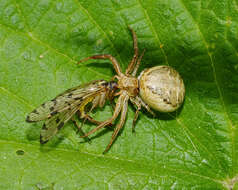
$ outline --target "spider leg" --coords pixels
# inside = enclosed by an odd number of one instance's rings
[[[135,127],[136,121],[138,118],[138,114],[139,116],[140,109],[137,109],[133,120],[132,129],[132,133],[135,133]]]
[[[134,134],[135,130],[135,127],[136,121],[138,118],[139,113],[141,109],[141,104],[136,98],[130,97],[130,101],[137,106],[137,108],[136,112],[134,116],[132,127],[132,131]]]
[[[111,124],[118,116],[121,111],[123,102],[123,100],[125,97],[124,93],[123,95],[120,96],[117,103],[115,108],[114,111],[113,116],[107,120],[98,125],[97,127],[93,129],[83,136],[80,136],[83,138],[90,135],[100,129],[105,127],[106,126]]]
[[[104,152],[103,153],[103,154],[107,152],[108,151],[115,140],[119,132],[123,126],[124,125],[127,113],[128,103],[129,96],[127,95],[123,98],[122,103],[123,104],[122,107],[120,121],[118,125],[116,127],[112,135],[111,139]]]
[[[144,56],[145,50],[146,49],[144,49],[137,62],[135,67],[134,68],[133,73],[132,71],[132,76],[136,76],[137,71],[138,69],[143,56]]]
[[[81,129],[82,127],[87,120],[92,123],[98,125],[99,125],[103,122],[99,121],[98,121],[94,119],[89,115],[86,113],[89,113],[95,108],[99,105],[101,108],[104,105],[106,97],[105,98],[105,93],[101,93],[100,95],[96,96],[92,102],[92,105],[89,111],[90,112],[85,113],[85,112],[82,113],[78,111],[78,115],[79,119],[83,119],[83,121],[81,125]]]
[[[79,119],[84,119],[81,126],[82,128],[83,125],[87,120],[92,123],[98,125],[102,123],[101,121],[98,121],[94,119],[89,115],[84,113],[83,118],[80,113],[79,111],[78,113]]]
[[[87,120],[92,123],[98,125],[99,125],[103,122],[99,121],[98,121],[94,119],[90,116],[89,115],[85,115],[85,120]]]
[[[151,116],[152,114],[154,118],[156,115],[144,101],[138,96],[135,97],[138,102],[149,112],[150,112]]]
[[[84,62],[90,59],[109,59],[112,63],[116,72],[119,76],[123,76],[123,72],[122,74],[120,66],[119,64],[116,59],[116,58],[113,57],[113,56],[106,54],[102,55],[96,55],[85,58],[79,61],[78,64],[82,62]]]
[[[133,38],[134,54],[132,59],[126,70],[125,74],[127,75],[131,73],[133,69],[139,54],[138,51],[138,46],[137,37],[133,29],[128,26],[128,27],[132,34]]]

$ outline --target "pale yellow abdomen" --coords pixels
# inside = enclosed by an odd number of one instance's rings
[[[157,66],[149,69],[145,69],[140,75],[138,78],[139,79],[140,93],[141,98],[152,108],[161,112],[172,112],[176,110],[183,102],[185,94],[185,89],[183,81],[178,72],[171,67],[169,66]]]

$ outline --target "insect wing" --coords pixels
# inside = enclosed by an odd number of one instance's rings
[[[35,122],[49,118],[53,117],[55,115],[71,108],[73,104],[79,104],[89,97],[91,96],[95,96],[100,92],[104,91],[105,90],[104,86],[107,82],[103,80],[97,80],[99,81],[94,81],[90,83],[86,84],[76,87],[70,89],[59,95],[55,98],[51,100],[44,103],[36,109],[34,110],[27,116],[26,121],[29,122]]]
[[[40,139],[40,143],[43,144],[49,141],[64,125],[77,111],[79,108],[78,106],[74,104],[75,105],[73,109],[64,111],[55,115],[50,118],[47,119],[43,125],[41,132]]]

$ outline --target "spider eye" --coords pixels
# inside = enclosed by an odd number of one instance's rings
[[[171,67],[169,66],[157,66],[149,69],[147,69],[143,71],[142,72],[138,78],[139,79],[140,91],[140,95],[143,100],[152,108],[159,111],[164,112],[171,112],[176,110],[183,103],[185,94],[185,89],[183,81],[178,72]]]

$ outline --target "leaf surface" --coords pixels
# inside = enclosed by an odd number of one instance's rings
[[[112,1],[108,0],[42,0],[38,1],[28,0],[0,0],[0,163],[0,189],[142,189],[238,189],[238,45],[238,0],[200,1],[184,0],[129,0]],[[169,114],[157,113],[157,117],[153,118],[143,110],[140,115],[136,127],[136,134],[130,133],[135,109],[130,105],[125,127],[108,153],[104,156],[102,153],[111,137],[112,130],[106,129],[92,136],[91,144],[83,141],[70,121],[53,140],[43,146],[38,143],[42,123],[25,123],[26,115],[41,104],[67,89],[97,79],[110,80],[115,73],[111,64],[107,61],[94,61],[78,64],[79,59],[96,54],[113,54],[125,70],[133,55],[132,37],[127,27],[129,25],[134,29],[138,37],[140,51],[147,49],[139,71],[145,68],[163,64],[172,66],[180,73],[184,80],[186,88],[186,97],[183,107],[175,113]],[[93,116],[98,119],[104,120],[112,115],[109,104],[102,110],[98,109]],[[88,131],[94,126],[85,124],[83,130]]]

